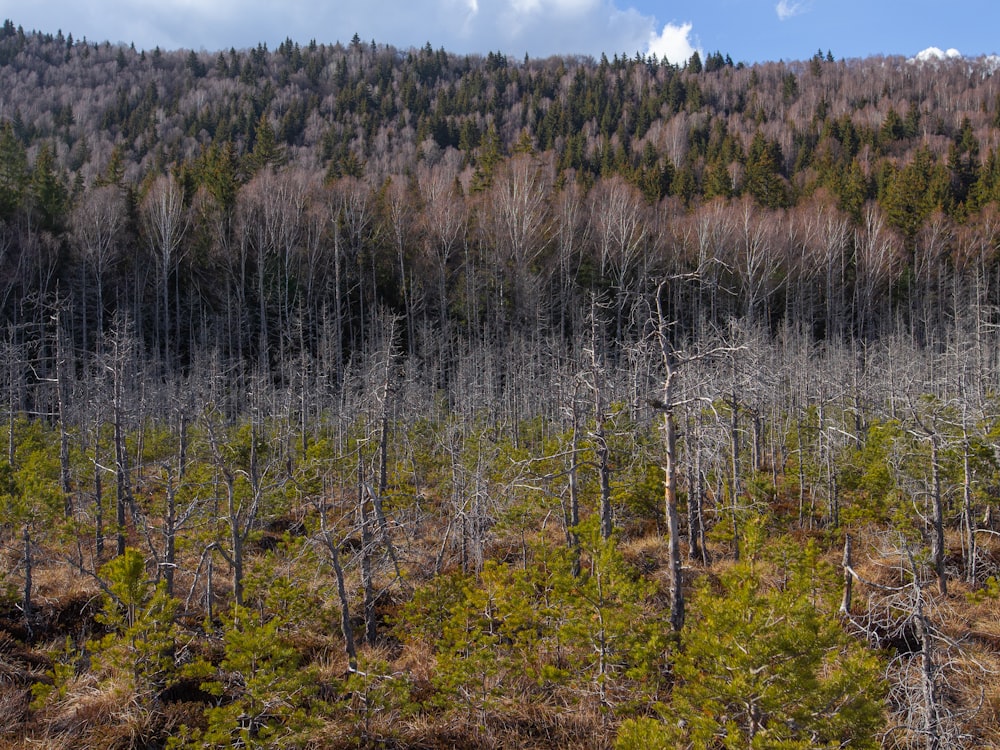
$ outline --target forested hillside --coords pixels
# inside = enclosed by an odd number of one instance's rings
[[[0,468],[0,743],[10,747],[952,748],[1000,746],[1000,523],[1000,94],[997,60],[841,59],[820,50],[811,60],[746,66],[719,52],[677,63],[619,53],[609,59],[474,57],[353,40],[216,52],[152,50],[23,30],[7,20],[0,35],[0,386],[6,454]]]

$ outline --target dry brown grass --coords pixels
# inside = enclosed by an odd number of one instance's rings
[[[542,704],[509,703],[482,716],[470,716],[456,712],[440,713],[422,713],[386,729],[373,727],[369,739],[378,741],[364,746],[432,750],[452,750],[459,748],[474,750],[559,750],[577,747],[581,750],[607,750],[615,733],[600,713],[587,710],[561,710]],[[326,729],[324,747],[337,748],[357,747],[358,734],[349,735],[340,728],[331,726]]]
[[[33,571],[33,578],[36,596],[43,599],[48,598],[78,598],[84,596],[100,596],[100,590],[94,579],[90,575],[81,574],[65,562],[53,558],[48,563],[36,566]]]
[[[28,716],[31,697],[30,687],[14,684],[0,683],[0,748],[6,742],[22,736]]]
[[[624,559],[644,575],[669,568],[669,554],[668,539],[662,534],[653,533],[631,539],[627,539],[620,544],[619,549]]]
[[[971,636],[988,644],[995,650],[1000,652],[1000,599],[988,597],[980,600],[967,601],[967,605],[963,610],[966,620],[966,626]]]
[[[424,699],[430,695],[432,679],[436,665],[436,659],[429,643],[411,642],[404,645],[399,656],[395,661],[394,666],[409,675],[415,691],[414,698],[418,700]]]
[[[92,675],[83,675],[74,679],[68,687],[66,696],[37,711],[32,720],[32,742],[56,750],[85,747],[113,750],[128,750],[147,746],[161,733],[163,715],[151,709],[138,699],[127,683],[107,680],[99,683]]]

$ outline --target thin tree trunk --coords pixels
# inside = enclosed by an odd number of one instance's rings
[[[932,435],[931,440],[932,499],[933,505],[933,522],[932,555],[933,562],[938,581],[939,593],[943,596],[947,596],[947,579],[945,567],[945,549],[944,526],[940,471],[938,452],[937,435]]]
[[[214,618],[214,585],[213,576],[214,572],[213,557],[210,553],[206,563],[206,580],[205,603],[205,614],[207,622],[211,622]]]
[[[176,539],[177,531],[176,502],[176,487],[170,472],[168,468],[166,495],[166,517],[164,523],[165,549],[164,566],[164,577],[166,592],[169,596],[173,596],[176,561]]]
[[[568,459],[568,485],[569,501],[568,516],[565,523],[567,544],[571,552],[572,560],[571,568],[573,577],[579,576],[581,568],[579,534],[577,530],[580,522],[579,507],[579,496],[577,462],[579,447],[578,422],[578,412],[576,406],[576,394],[574,393],[572,409],[572,426],[571,449]]]
[[[357,672],[357,657],[353,631],[350,616],[350,604],[346,589],[344,572],[340,561],[338,545],[330,539],[327,531],[327,547],[330,553],[331,561],[335,573],[341,610],[340,624],[345,643],[345,651],[348,659],[349,671]]]
[[[125,443],[120,400],[120,389],[119,376],[116,363],[115,386],[115,401],[113,419],[116,467],[116,555],[120,556],[124,554],[126,547],[126,510],[129,500],[130,491],[129,482],[128,456]]]
[[[229,518],[231,550],[232,582],[234,600],[238,607],[243,605],[243,542],[241,518],[236,506],[234,479],[228,474],[226,478],[227,488],[227,502]]]
[[[665,457],[664,474],[665,509],[668,532],[668,554],[670,569],[670,619],[673,630],[678,633],[683,626],[684,616],[684,602],[679,530],[679,514],[677,504],[677,483],[676,426],[673,411],[668,409],[664,414]],[[669,397],[669,384],[664,389],[665,396]]]
[[[670,621],[674,632],[680,632],[684,622],[685,610],[679,531],[679,514],[677,504],[677,437],[674,388],[676,373],[675,356],[669,338],[667,318],[664,313],[661,297],[663,287],[662,283],[657,292],[658,329],[664,375],[661,401],[656,405],[663,413],[664,455],[664,483],[665,513],[668,532],[668,553],[670,573]]]
[[[372,543],[369,518],[368,519],[366,494],[364,488],[363,463],[359,448],[358,461],[358,511],[362,537],[361,552],[361,574],[364,602],[365,638],[368,645],[375,645],[377,637],[377,626],[375,600],[371,564],[371,553]]]
[[[977,577],[977,557],[976,520],[973,505],[972,480],[970,461],[970,451],[968,441],[968,437],[966,433],[963,449],[963,522],[966,538],[966,580],[970,585],[975,585]]]
[[[846,616],[850,615],[852,600],[853,574],[852,551],[852,539],[850,534],[846,534],[845,539],[843,559],[844,591],[840,608],[840,612]]]
[[[796,418],[796,437],[798,445],[797,465],[798,483],[798,524],[800,528],[803,526],[805,501],[805,470],[804,466],[805,454],[805,449],[803,441],[802,418]]]
[[[936,666],[934,658],[933,645],[929,624],[924,613],[922,593],[915,580],[914,585],[917,591],[917,598],[914,614],[914,622],[921,645],[921,690],[924,708],[923,732],[926,750],[941,750],[940,710],[936,680]]]
[[[66,366],[62,327],[60,323],[60,315],[57,309],[54,323],[55,327],[56,361],[55,363],[60,435],[60,478],[61,490],[64,496],[64,511],[67,518],[71,518],[74,510],[73,505],[70,481],[69,439],[67,427]]]
[[[595,431],[595,438],[600,486],[600,523],[601,535],[603,539],[609,539],[613,532],[613,514],[611,500],[610,477],[610,453],[605,434],[603,416],[599,414],[597,427]]]
[[[100,462],[100,424],[95,427],[94,448],[94,505],[95,527],[95,544],[96,554],[98,561],[102,558],[104,551],[103,506],[102,468]]]
[[[29,525],[26,523],[23,529],[23,549],[24,579],[22,609],[24,621],[30,633],[31,631],[31,622],[33,605],[32,600],[33,578],[33,568],[32,543],[30,529]]]
[[[388,523],[383,510],[382,499],[388,489],[388,471],[389,415],[389,402],[392,368],[395,352],[396,320],[393,316],[390,321],[382,386],[381,411],[379,418],[379,478],[377,491],[370,493],[381,540],[392,563],[398,580],[403,581],[401,569],[397,554],[389,533]]]
[[[703,507],[703,490],[701,472],[701,449],[698,430],[698,418],[696,414],[688,422],[688,433],[690,438],[687,444],[687,453],[693,453],[693,461],[688,457],[689,472],[688,481],[688,488],[689,492],[687,509],[688,513],[689,562],[700,562],[707,565],[707,552],[704,546]]]

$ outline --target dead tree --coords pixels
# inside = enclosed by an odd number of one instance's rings
[[[570,447],[567,457],[567,477],[568,507],[564,508],[564,525],[566,532],[566,541],[572,556],[572,573],[575,578],[580,572],[580,540],[578,530],[580,522],[579,488],[578,479],[579,457],[580,448],[579,441],[579,411],[577,407],[578,399],[579,379],[575,379],[569,410],[571,423],[571,440]]]
[[[684,621],[684,603],[680,538],[680,515],[678,505],[678,484],[679,468],[678,445],[678,411],[689,404],[711,402],[710,397],[698,395],[692,387],[682,397],[679,385],[679,374],[682,368],[694,362],[707,360],[726,353],[733,354],[741,347],[723,345],[692,354],[684,354],[677,344],[674,321],[668,316],[665,295],[669,285],[690,278],[698,278],[698,273],[685,276],[671,277],[660,282],[656,292],[655,335],[662,367],[662,381],[658,395],[647,399],[650,406],[662,414],[664,490],[664,506],[668,537],[668,552],[670,573],[670,620],[674,631],[680,631]],[[702,535],[697,542],[703,549],[704,539]],[[703,529],[692,533],[703,535]]]
[[[348,670],[355,673],[358,669],[357,655],[350,606],[341,555],[344,540],[338,537],[329,517],[329,499],[331,492],[324,481],[324,490],[318,506],[320,526],[318,533],[314,538],[326,551],[335,575],[341,612],[340,623],[341,632],[344,639],[345,651],[348,661]]]
[[[710,562],[706,539],[706,528],[704,512],[705,486],[702,458],[701,415],[688,415],[687,426],[687,451],[689,455],[688,504],[689,562],[697,561],[707,566]]]
[[[940,454],[942,437],[934,421],[921,416],[916,408],[911,405],[911,414],[917,429],[911,431],[911,435],[928,442],[930,453],[930,485],[928,491],[931,503],[931,554],[932,564],[937,578],[939,593],[943,596],[947,595],[947,576],[945,564],[944,508],[941,477],[942,471]]]
[[[172,331],[171,306],[169,296],[171,276],[176,270],[185,252],[184,237],[189,225],[190,217],[184,205],[183,189],[171,175],[159,178],[154,182],[141,207],[141,214],[143,234],[154,262],[159,284],[159,293],[157,301],[161,323],[157,330],[161,338],[160,343],[165,365],[172,363],[178,336]]]
[[[846,537],[843,566],[845,587],[840,611],[845,620],[875,647],[888,650],[890,655],[886,674],[889,685],[889,702],[896,719],[890,731],[892,747],[930,750],[977,747],[977,738],[969,731],[973,725],[969,720],[983,707],[983,693],[976,697],[960,686],[981,684],[988,671],[963,644],[951,637],[940,624],[946,620],[940,609],[946,604],[946,597],[928,595],[928,582],[923,575],[911,548],[905,544],[892,543],[878,554],[881,559],[895,561],[893,566],[898,572],[898,584],[886,585],[865,579],[853,568],[853,547],[851,537]],[[858,613],[852,605],[853,587],[857,582],[867,594],[867,607]]]
[[[680,632],[684,621],[684,597],[679,532],[679,514],[677,500],[677,427],[675,411],[678,402],[675,392],[679,361],[670,333],[670,323],[666,315],[662,298],[662,293],[667,282],[663,281],[657,290],[657,333],[663,367],[663,384],[660,398],[652,404],[663,414],[664,458],[663,468],[664,478],[665,512],[668,534],[668,551],[670,575],[670,621],[674,632]]]
[[[591,340],[588,352],[590,356],[590,385],[593,393],[594,415],[594,428],[590,434],[596,458],[600,489],[599,527],[602,539],[609,539],[613,532],[613,509],[611,501],[611,473],[610,450],[607,437],[607,411],[605,399],[605,372],[603,352],[598,350],[601,337],[599,332],[598,303],[594,299],[591,306]]]
[[[223,523],[226,529],[225,539],[218,539],[209,546],[209,551],[217,551],[231,567],[234,602],[238,605],[243,606],[243,583],[247,542],[265,507],[267,496],[278,488],[275,475],[280,463],[278,452],[265,439],[263,420],[260,415],[263,405],[258,402],[250,406],[253,411],[247,432],[242,435],[224,434],[214,414],[208,410],[203,417],[212,460],[225,493],[222,503],[214,515]],[[252,395],[255,401],[261,397],[259,393],[264,388],[263,379],[259,379]]]
[[[127,511],[131,509],[135,518],[136,510],[132,489],[130,459],[126,444],[125,403],[127,382],[132,374],[135,355],[135,339],[131,321],[121,318],[116,321],[109,337],[104,367],[111,380],[111,398],[116,486],[116,556],[124,555],[126,546]]]

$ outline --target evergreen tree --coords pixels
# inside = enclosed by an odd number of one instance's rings
[[[68,199],[67,189],[63,177],[59,174],[52,150],[48,143],[43,143],[39,150],[32,170],[30,186],[31,206],[41,228],[55,233],[61,231],[64,225]]]
[[[206,710],[207,727],[203,731],[191,732],[175,741],[172,747],[213,748],[243,747],[248,748],[302,747],[304,733],[315,723],[309,712],[309,705],[318,688],[312,669],[303,665],[301,655],[290,640],[285,619],[278,613],[265,617],[237,605],[225,618],[224,653],[217,670],[204,660],[187,669],[189,674],[204,676],[202,688],[224,700]]]
[[[977,170],[977,178],[969,193],[969,211],[976,211],[981,209],[991,202],[1000,202],[1000,155],[996,150],[991,148],[986,157],[980,169]]]
[[[178,603],[167,594],[163,584],[154,585],[147,575],[144,556],[137,550],[128,547],[124,554],[116,557],[101,568],[100,574],[106,585],[103,609],[98,619],[110,632],[93,644],[99,670],[105,678],[112,679],[124,676],[129,679],[133,693],[147,706],[179,676],[175,667],[175,649],[177,633],[175,621]]]
[[[23,576],[22,595],[20,599],[20,608],[29,633],[34,626],[34,573],[36,565],[37,548],[42,540],[52,537],[57,526],[56,522],[65,506],[65,497],[60,488],[60,464],[49,436],[38,423],[19,426],[13,464],[6,462],[0,463],[0,516],[11,533],[8,543],[16,550]],[[15,423],[11,421],[8,428],[14,432]]]
[[[786,588],[767,590],[752,563],[744,562],[723,576],[719,593],[703,583],[692,600],[692,621],[682,634],[681,645],[674,662],[675,685],[670,701],[660,708],[665,722],[657,728],[648,722],[627,722],[620,732],[617,747],[622,750],[644,747],[795,748],[879,748],[879,735],[884,723],[885,688],[880,661],[844,634],[837,619],[821,608],[825,597],[816,595],[831,583],[831,574],[818,561],[818,549],[813,544],[801,551]]]
[[[5,120],[0,127],[0,220],[9,221],[23,205],[29,174],[25,149],[15,133],[12,123]]]
[[[196,179],[227,213],[234,209],[240,186],[239,177],[239,161],[231,140],[221,144],[214,142],[202,153],[195,166]]]
[[[776,142],[766,140],[759,130],[755,135],[748,152],[746,166],[746,190],[763,207],[774,209],[786,206],[790,200],[781,173],[783,159],[780,147]]]
[[[935,208],[943,208],[947,201],[949,180],[947,172],[938,162],[927,146],[922,146],[916,152],[912,161],[902,168],[891,172],[882,199],[888,221],[902,232],[908,243],[912,241],[923,224]]]
[[[961,127],[949,149],[948,166],[951,178],[951,205],[954,211],[963,208],[979,176],[979,144],[974,134],[968,117],[963,119]]]
[[[495,123],[491,122],[483,136],[476,157],[476,169],[473,179],[473,191],[479,191],[485,190],[491,186],[495,171],[502,158],[502,144]]]
[[[278,144],[275,132],[270,122],[267,112],[263,112],[258,121],[254,133],[254,143],[253,148],[247,159],[247,168],[249,173],[253,174],[269,166],[276,167],[284,163],[284,149]]]

